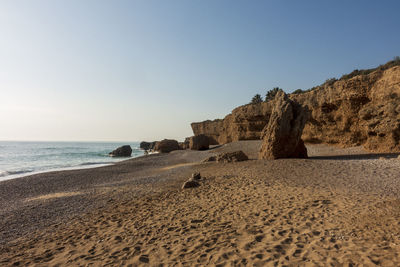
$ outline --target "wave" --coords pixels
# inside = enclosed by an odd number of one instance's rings
[[[77,166],[85,166],[92,165],[107,164],[112,164],[115,162],[84,162],[86,163],[82,163]]]
[[[45,148],[41,148],[39,149],[48,150],[72,150],[70,149],[78,150],[87,149],[83,147],[43,147]]]
[[[107,157],[108,158],[111,151],[93,152],[64,152],[60,151],[59,153],[52,153],[37,155],[35,157],[45,158],[58,157],[74,158],[77,157],[99,157],[103,158]],[[143,154],[143,150],[133,150],[132,153],[133,156],[137,156]]]
[[[109,157],[109,153],[113,150],[106,146],[96,146],[92,147],[84,145],[80,147],[72,145],[61,146],[49,144],[35,143],[28,147],[26,143],[20,144],[16,144],[15,148],[10,146],[11,143],[6,145],[7,149],[0,152],[0,180],[12,179],[29,175],[51,171],[74,169],[96,168],[105,165],[109,165],[114,163],[143,155],[143,151],[138,149],[136,143],[132,148],[132,157],[126,158],[113,158]],[[0,143],[0,147],[5,144]],[[117,144],[114,148],[119,146]]]
[[[33,170],[19,170],[17,171],[0,171],[0,177],[3,177],[11,175],[17,175],[27,173],[33,172]]]
[[[79,156],[94,157],[92,156],[99,157],[103,157],[108,156],[108,154],[109,152],[86,152],[65,152],[61,151],[57,153],[51,153],[36,155],[36,157],[48,158],[55,157],[63,156],[64,157],[75,157]]]

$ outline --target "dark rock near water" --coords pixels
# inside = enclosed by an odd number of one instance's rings
[[[155,151],[163,153],[168,153],[175,150],[180,150],[180,147],[177,141],[175,140],[168,139],[164,139],[164,140],[156,142],[154,148]]]
[[[146,150],[150,150],[154,149],[154,147],[156,142],[150,142],[142,141],[140,144],[140,149]]]
[[[113,151],[109,153],[109,156],[116,157],[130,157],[132,153],[132,147],[131,149],[130,145],[125,145],[120,147],[119,147]]]

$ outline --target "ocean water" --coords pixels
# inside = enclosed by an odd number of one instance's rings
[[[108,153],[120,146],[128,144],[132,147],[132,157],[137,157],[145,153],[139,149],[139,142],[112,143],[104,142],[26,142],[0,141],[0,181],[24,176],[37,173],[58,170],[89,168],[108,165],[128,158],[121,158],[109,157]]]

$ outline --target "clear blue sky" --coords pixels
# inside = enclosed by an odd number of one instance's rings
[[[207,119],[222,118],[237,106],[247,103],[255,93],[265,94],[268,89],[278,86],[289,92],[299,88],[307,89],[323,82],[328,78],[338,77],[355,69],[374,67],[400,55],[400,1],[254,1],[212,0],[106,1],[94,0],[36,1],[2,0],[0,6],[0,140],[102,140],[106,141],[155,140],[163,138],[181,139],[192,134],[190,123]]]

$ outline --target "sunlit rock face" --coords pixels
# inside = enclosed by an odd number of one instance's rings
[[[303,141],[301,139],[303,129],[307,120],[307,109],[303,108],[299,103],[288,98],[288,96],[282,91],[277,93],[273,102],[274,107],[268,123],[263,130],[262,139],[263,140],[259,155],[259,159],[299,158],[307,158],[307,151]]]
[[[288,97],[310,110],[310,116],[303,130],[302,139],[305,142],[333,144],[343,147],[348,147],[361,145],[368,150],[378,152],[400,152],[400,67],[396,66],[385,70],[377,70],[367,75],[359,75],[349,79],[339,80],[331,84],[325,84],[311,91],[300,94],[292,94]],[[268,124],[273,108],[273,100],[259,104],[247,105],[236,108],[222,120],[207,121],[191,124],[192,128],[195,135],[204,134],[210,137],[212,144],[222,144],[240,140],[254,140],[261,139],[264,127]]]

